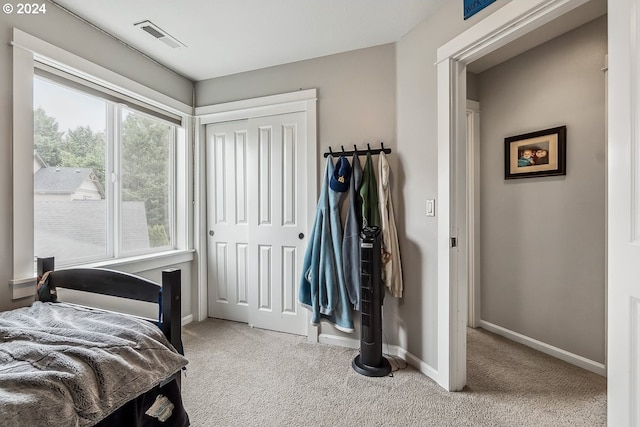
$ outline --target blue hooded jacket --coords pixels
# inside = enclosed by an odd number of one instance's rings
[[[298,297],[300,303],[311,311],[311,323],[315,325],[319,324],[321,319],[325,319],[334,324],[337,329],[346,332],[354,332],[351,308],[346,289],[344,274],[342,267],[342,228],[340,214],[340,201],[344,193],[336,192],[330,188],[329,183],[334,171],[333,158],[328,155],[325,174],[318,203],[314,224],[312,229],[304,259]]]
[[[361,269],[360,265],[361,261],[360,250],[360,233],[362,226],[362,199],[359,192],[363,173],[357,152],[353,154],[352,165],[352,170],[349,195],[350,199],[350,204],[345,225],[343,245],[343,268],[345,276],[345,281],[350,301],[355,310],[360,310],[361,292]]]

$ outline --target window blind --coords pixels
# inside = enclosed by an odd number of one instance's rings
[[[182,126],[182,116],[163,109],[159,107],[118,91],[105,85],[71,73],[41,62],[35,61],[34,74],[38,76],[68,87],[108,101],[114,103],[126,106],[126,108],[142,113],[178,126]]]

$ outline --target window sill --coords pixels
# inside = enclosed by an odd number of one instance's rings
[[[103,261],[79,265],[73,267],[92,268],[108,268],[120,270],[134,274],[145,271],[161,268],[165,268],[172,265],[193,261],[195,250],[174,250],[144,255]]]
[[[155,269],[164,268],[177,264],[193,261],[195,250],[172,250],[170,251],[138,256],[111,260],[73,266],[67,268],[110,268],[134,274],[141,272]],[[9,281],[12,292],[12,300],[17,300],[29,297],[34,298],[37,280],[34,276],[33,278],[14,279]]]

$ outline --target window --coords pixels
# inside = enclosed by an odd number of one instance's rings
[[[34,256],[56,256],[56,266],[89,264],[134,272],[151,271],[194,260],[195,235],[193,231],[194,218],[198,215],[193,174],[196,158],[193,140],[196,130],[193,117],[193,106],[144,84],[146,77],[136,81],[15,28],[12,28],[12,141],[11,145],[12,187],[11,201],[13,229],[10,238],[12,245],[12,263],[9,283],[13,299],[32,297],[35,277]],[[125,179],[140,179],[140,172],[123,170],[123,127],[129,115],[143,117],[153,124],[169,129],[167,139],[155,139],[159,146],[168,145],[166,175],[156,176],[158,187],[163,187],[163,197],[154,206],[139,193],[130,192],[127,188],[136,184]],[[66,175],[82,181],[75,193],[74,208],[82,202],[98,202],[104,206],[98,213],[71,212],[57,217],[68,222],[73,213],[76,219],[67,233],[61,233],[62,225],[42,229],[43,221],[54,222],[54,210],[44,207],[45,194],[35,194],[36,170],[48,167],[47,173],[54,173],[57,165],[58,169],[69,168],[73,174]],[[127,229],[137,216],[128,212],[129,201],[144,205],[144,217],[147,222],[146,238],[149,244],[130,244],[124,240],[134,237]],[[67,151],[67,158],[46,162],[35,148],[37,144],[45,157],[55,155],[55,142],[70,144],[80,141],[86,150]],[[149,228],[149,210],[166,205],[163,234],[158,226]],[[170,80],[167,91],[184,98],[186,94]],[[48,99],[40,84],[62,91]],[[85,160],[72,163],[70,153],[84,152],[84,156],[73,156]],[[34,123],[37,119],[44,126],[34,131]],[[100,231],[93,232],[82,224],[88,224]],[[75,253],[66,256],[62,251],[73,249]],[[75,122],[66,121],[70,111]],[[130,138],[130,145],[143,144]],[[47,194],[52,198],[63,198],[58,194]],[[53,153],[47,153],[46,147],[54,149]]]
[[[160,252],[176,248],[175,205],[176,169],[175,165],[178,125],[155,111],[121,99],[112,92],[103,92],[59,72],[36,68],[34,84],[34,253],[40,256],[55,256],[57,266]]]

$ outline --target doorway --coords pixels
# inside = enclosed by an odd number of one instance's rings
[[[482,244],[480,253],[469,248],[469,262],[481,260],[484,297],[482,301],[482,319],[478,324],[484,329],[604,376],[605,334],[606,178],[605,77],[603,73],[607,44],[605,14],[523,53],[486,69],[469,65],[468,70],[478,73],[467,81],[476,83],[475,97],[481,101],[483,109],[482,134],[484,143],[480,151],[481,223]],[[562,175],[505,180],[504,137],[562,125],[567,127],[567,173]],[[571,80],[567,81],[567,63],[572,65]],[[474,192],[474,182],[469,182],[469,193]],[[469,244],[473,237],[473,230],[469,227]],[[548,158],[538,159],[543,166]],[[475,279],[469,270],[469,280]]]
[[[511,2],[501,8],[495,19],[482,21],[438,49],[438,113],[438,197],[450,206],[446,216],[438,221],[438,293],[443,296],[439,309],[439,319],[444,320],[439,327],[439,343],[438,363],[444,369],[440,384],[450,391],[462,390],[466,383],[466,335],[468,308],[468,298],[467,280],[468,275],[467,250],[467,153],[464,144],[466,133],[465,106],[466,102],[466,69],[467,65],[558,18],[588,1],[569,2],[559,0],[529,4]]]

